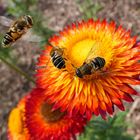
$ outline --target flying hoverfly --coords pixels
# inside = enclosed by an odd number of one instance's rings
[[[18,39],[22,37],[21,36],[27,32],[27,30],[33,26],[33,21],[31,16],[27,15],[23,16],[20,17],[16,20],[11,25],[9,29],[6,33],[2,41],[2,47],[6,47],[10,44],[14,42]]]
[[[31,16],[27,15],[23,16],[22,16],[15,20],[12,20],[3,16],[0,16],[0,27],[4,27],[2,28],[8,27],[8,31],[5,34],[2,40],[1,44],[3,48],[8,47],[8,45],[12,44],[13,43],[17,40],[21,38],[21,40],[26,40],[32,42],[39,42],[40,40],[41,39],[37,36],[33,35],[30,31],[28,32],[27,32],[31,27],[32,29],[33,23],[33,21]],[[26,35],[23,34],[27,33],[26,34]]]

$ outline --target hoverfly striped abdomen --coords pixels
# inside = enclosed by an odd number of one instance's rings
[[[85,74],[86,75],[90,75],[95,71],[99,70],[104,67],[105,63],[105,59],[100,57],[97,57],[95,58],[88,63],[84,62],[83,65],[76,69],[75,74],[76,72],[76,76],[80,77],[78,78],[83,78]]]
[[[60,48],[58,49],[53,48],[50,53],[51,58],[52,62],[56,68],[57,67],[59,69],[65,68],[65,60],[62,55],[63,55],[63,52]]]
[[[92,65],[95,70],[97,70],[103,68],[105,64],[105,59],[100,57],[95,57],[97,58],[94,58],[91,62]]]

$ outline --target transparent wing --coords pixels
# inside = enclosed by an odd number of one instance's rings
[[[89,51],[86,58],[84,62],[88,62],[87,63],[91,60],[98,56],[98,57],[101,57],[99,56],[98,55],[98,50],[99,52],[98,48],[100,47],[100,44],[96,42],[96,44],[93,44],[93,45]]]
[[[21,40],[25,40],[31,42],[37,42],[35,43],[40,42],[41,42],[41,37],[37,35],[35,35],[32,31],[32,29],[28,29],[30,30],[25,34],[23,36],[21,39]]]
[[[10,27],[13,22],[13,20],[8,18],[4,16],[0,16],[0,26]]]

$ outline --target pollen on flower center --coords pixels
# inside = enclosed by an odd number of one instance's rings
[[[41,113],[43,116],[43,117],[47,123],[56,122],[60,120],[64,115],[66,113],[62,112],[64,113],[60,112],[60,110],[59,109],[54,111],[52,111],[52,105],[47,105],[49,104],[45,103],[43,105],[42,103],[41,109]]]
[[[96,42],[90,39],[86,39],[84,40],[83,40],[79,42],[78,42],[73,46],[70,48],[69,47],[68,54],[68,59],[71,60],[72,64],[76,67],[77,67],[81,66],[86,59],[91,50],[95,43]]]
[[[72,46],[64,50],[67,58],[68,64],[70,64],[71,65],[67,65],[67,71],[74,74],[75,76],[75,69],[78,68],[83,65],[84,62],[88,63],[90,61],[96,58],[97,57],[101,57],[105,59],[105,67],[109,66],[110,63],[112,59],[113,52],[111,44],[104,42],[103,42],[100,40],[96,40],[89,37],[90,38],[86,38],[77,42]],[[95,79],[95,76],[100,75],[100,72],[93,73],[95,74],[92,74],[92,78],[93,76]],[[86,79],[89,78],[91,78],[91,76],[90,76],[88,75]],[[108,52],[110,53],[107,53]]]

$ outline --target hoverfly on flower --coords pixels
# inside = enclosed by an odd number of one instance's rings
[[[76,69],[76,74],[79,78],[83,78],[84,75],[90,75],[95,71],[99,70],[104,67],[105,63],[105,59],[100,57],[97,57],[95,58],[89,61],[91,62],[87,63],[85,61],[82,65],[81,67],[80,65],[80,67]]]
[[[75,73],[77,77],[82,78],[87,75],[88,76],[89,76],[95,73],[96,72],[100,71],[101,73],[101,71],[104,66],[106,62],[102,55],[103,54],[94,55],[96,51],[95,50],[95,45],[93,45],[89,51],[86,58],[80,66],[76,67],[74,65],[72,66],[76,68]],[[99,43],[97,43],[96,46],[96,48],[98,44],[99,46]]]
[[[63,58],[63,49],[55,47],[53,47],[50,53],[51,58],[52,62],[56,68],[61,69],[66,67],[65,64],[65,58]]]

